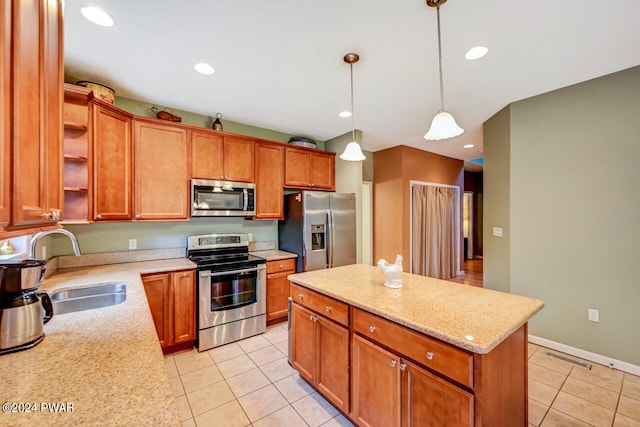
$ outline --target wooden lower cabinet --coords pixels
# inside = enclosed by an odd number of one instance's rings
[[[196,335],[195,316],[196,305],[195,270],[186,270],[164,273],[142,275],[142,281],[160,342],[161,347],[165,348],[195,340]]]
[[[300,374],[303,378],[315,387],[335,406],[346,413],[349,408],[349,330],[297,304],[292,304],[292,365]]]
[[[402,401],[402,426],[409,426],[447,427],[474,426],[474,396],[468,392],[403,359],[399,362],[402,375],[401,397]]]
[[[287,259],[281,260],[268,261],[266,264],[267,269],[266,312],[266,318],[267,322],[275,323],[279,320],[286,320],[288,313],[288,299],[290,295],[290,283],[286,276],[295,273],[295,259]]]
[[[396,427],[400,426],[401,416],[400,382],[401,377],[398,365],[399,360],[397,356],[354,334],[352,341],[352,418],[361,426],[377,426]]]

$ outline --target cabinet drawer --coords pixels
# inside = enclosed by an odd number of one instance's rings
[[[303,287],[296,284],[292,283],[291,290],[292,299],[296,302],[316,312],[345,326],[348,326],[348,305],[342,302]]]
[[[267,274],[280,272],[287,271],[295,271],[296,260],[295,259],[286,259],[274,261],[268,261],[266,264],[267,270]]]
[[[473,387],[473,354],[441,342],[357,308],[353,308],[353,325],[354,331],[379,343],[443,375],[471,388]]]

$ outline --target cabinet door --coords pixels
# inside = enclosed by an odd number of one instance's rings
[[[313,313],[296,304],[292,304],[292,341],[291,345],[292,353],[292,365],[306,381],[313,383],[315,379],[316,363],[316,348],[315,325]]]
[[[284,213],[283,209],[284,201],[284,147],[271,144],[256,143],[256,165],[255,169],[256,183],[256,218],[261,219],[284,219]]]
[[[13,118],[12,122],[13,164],[13,225],[28,225],[41,223],[47,221],[46,173],[48,168],[47,156],[48,152],[45,113],[60,118],[61,105],[52,105],[53,111],[44,110],[46,103],[44,97],[50,82],[44,76],[45,69],[42,55],[48,55],[43,33],[45,20],[40,21],[45,12],[45,2],[37,0],[12,1],[13,10],[12,81]],[[60,147],[60,141],[50,141]]]
[[[469,393],[403,359],[402,384],[402,426],[453,427],[474,426],[473,396]]]
[[[10,164],[11,124],[10,104],[11,96],[10,76],[11,70],[10,64],[11,40],[11,0],[0,0],[0,169],[0,228],[8,225],[10,220],[11,194],[11,168]]]
[[[195,273],[194,269],[189,271],[172,272],[173,298],[173,343],[175,344],[195,340],[195,334]]]
[[[312,188],[327,189],[335,189],[335,156],[332,154],[328,154],[310,153],[310,184]]]
[[[224,136],[224,179],[229,181],[254,182],[254,141],[249,139],[229,136]]]
[[[286,276],[293,273],[296,271],[286,271],[288,272],[267,275],[266,304],[266,320],[268,321],[288,316],[288,298],[290,295],[290,283]]]
[[[224,180],[224,151],[223,136],[215,134],[211,132],[204,132],[192,131],[191,136],[191,154],[192,170],[191,177],[197,179]]]
[[[170,219],[188,219],[189,191],[188,143],[186,130],[182,128],[134,120],[135,174],[135,219],[149,219],[153,220]]]
[[[285,186],[292,187],[308,187],[310,175],[309,169],[310,165],[309,156],[309,152],[292,148],[286,147],[285,154]]]
[[[44,146],[45,167],[44,174],[45,178],[46,210],[50,212],[57,212],[54,220],[62,219],[64,195],[63,186],[63,150],[64,146],[63,109],[64,96],[63,85],[63,48],[62,37],[63,31],[62,4],[61,0],[46,0],[37,3],[43,4],[42,37],[42,95],[41,106]]]
[[[94,203],[94,220],[130,220],[132,216],[132,182],[131,175],[132,163],[131,156],[132,152],[131,137],[131,118],[127,116],[96,103],[93,107],[93,121]]]
[[[172,309],[173,298],[171,290],[171,275],[167,273],[142,276],[142,280],[150,309],[161,345],[162,347],[167,346],[172,344],[173,337],[171,313]]]
[[[345,412],[349,412],[349,333],[347,329],[332,322],[320,316],[316,316],[317,356],[316,385],[319,391],[338,408]]]
[[[366,426],[395,427],[401,426],[401,399],[400,392],[401,378],[399,366],[399,357],[356,335],[353,335],[352,344],[352,371],[351,375],[352,381],[352,417],[358,425]]]

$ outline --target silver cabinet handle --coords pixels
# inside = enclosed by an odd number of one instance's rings
[[[298,298],[302,300],[303,298],[303,294],[298,294]]]
[[[312,315],[310,315],[310,320],[314,321],[312,320],[314,320],[314,316]]]
[[[100,214],[98,214],[97,217],[97,219],[102,219],[102,215]]]
[[[371,333],[375,332],[376,329],[375,326],[371,326],[370,325],[369,330]]]
[[[395,360],[391,360],[390,365],[391,367],[395,367],[397,365],[397,361]]]
[[[326,306],[325,310],[328,312],[332,311],[331,310],[331,307],[330,306]]]
[[[401,371],[405,371],[406,369],[406,364],[402,363],[401,362],[400,367]]]
[[[426,356],[428,360],[432,360],[434,356],[433,352],[428,352],[427,351]]]

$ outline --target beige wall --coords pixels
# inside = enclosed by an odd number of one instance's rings
[[[460,187],[460,204],[462,208],[462,199],[464,179],[463,170],[463,161],[447,157],[405,146],[399,146],[374,152],[374,262],[382,258],[392,262],[397,254],[402,254],[404,261],[403,265],[405,271],[409,271],[410,261],[410,218],[410,181],[415,180],[450,185],[456,185]]]
[[[510,189],[485,200],[485,221],[488,226],[497,222],[496,211],[508,205],[510,242],[509,257],[511,292],[545,300],[545,308],[531,320],[529,332],[534,335],[640,366],[640,341],[638,333],[640,322],[640,284],[635,266],[640,258],[640,200],[638,187],[640,178],[640,66],[512,104],[510,126]],[[493,142],[485,139],[485,178],[497,153],[490,147]],[[496,269],[485,269],[485,283],[500,283],[502,279]],[[594,323],[587,320],[587,308],[600,309],[600,323]],[[486,252],[489,237],[485,236],[485,263],[492,256],[499,256],[499,251]],[[485,181],[485,195],[491,186]],[[504,161],[499,161],[501,169],[507,167]]]
[[[510,291],[510,208],[510,120],[511,110],[508,105],[484,124],[484,133],[483,201],[484,205],[483,214],[483,254],[484,286],[493,289],[508,292]],[[499,227],[503,229],[503,237],[493,237],[493,227]]]

